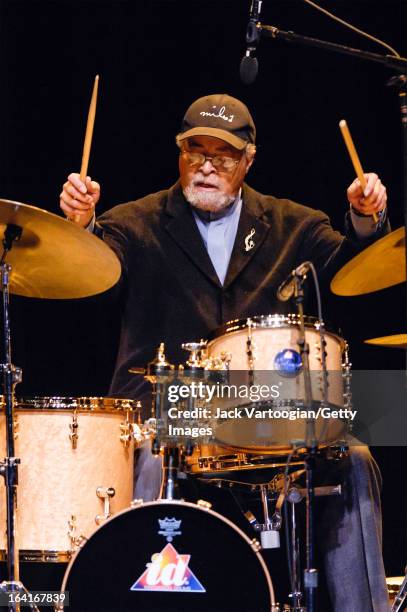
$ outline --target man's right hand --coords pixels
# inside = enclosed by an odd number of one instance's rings
[[[85,182],[81,181],[78,173],[72,173],[68,176],[68,180],[64,183],[62,191],[60,195],[60,206],[66,217],[83,227],[87,226],[93,218],[95,207],[100,197],[100,185],[87,176]]]

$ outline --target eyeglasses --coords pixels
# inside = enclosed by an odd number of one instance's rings
[[[212,164],[217,170],[221,171],[230,172],[240,163],[240,159],[235,159],[230,157],[224,156],[211,156],[196,152],[182,151],[182,155],[187,162],[191,166],[201,166],[208,160],[210,160]]]

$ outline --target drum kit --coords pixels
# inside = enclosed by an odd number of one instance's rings
[[[317,456],[326,461],[338,461],[346,454],[347,416],[352,409],[351,370],[346,342],[333,329],[325,329],[322,319],[303,316],[301,288],[307,274],[294,275],[297,315],[272,314],[228,322],[203,341],[183,344],[189,356],[178,368],[167,362],[162,343],[154,360],[144,368],[134,367],[130,372],[143,375],[152,384],[153,400],[150,420],[140,422],[140,403],[132,399],[85,397],[44,397],[16,398],[15,388],[21,380],[21,370],[12,364],[9,310],[9,292],[27,297],[61,299],[81,298],[106,291],[118,281],[121,267],[115,255],[101,240],[68,221],[33,206],[0,199],[0,232],[4,234],[1,267],[4,349],[2,411],[0,418],[1,471],[6,485],[0,493],[0,557],[7,562],[7,578],[0,586],[0,594],[14,597],[6,607],[17,611],[22,604],[38,610],[42,601],[53,601],[56,610],[179,610],[187,604],[189,610],[248,611],[312,611],[317,583],[312,540],[314,496],[341,495],[340,485],[314,486],[313,465]],[[334,278],[331,290],[342,295],[355,295],[406,281],[404,230],[398,230],[375,243],[346,265]],[[204,482],[216,489],[245,492],[260,499],[263,516],[259,522],[250,510],[240,509],[253,530],[253,538],[204,500],[186,501],[179,496],[183,480]],[[163,460],[163,480],[159,499],[149,502],[133,499],[133,462],[136,448],[150,445],[157,461]],[[20,579],[20,563],[68,563],[57,600],[33,599]],[[276,604],[271,578],[261,550],[278,547],[282,522],[289,524],[290,605]],[[307,512],[306,568],[301,576],[297,505],[304,498]],[[374,344],[407,348],[407,334],[370,340]],[[322,416],[322,409],[330,409],[328,418]]]

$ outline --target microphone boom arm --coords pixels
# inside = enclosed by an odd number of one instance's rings
[[[335,43],[297,34],[292,31],[283,31],[274,26],[262,24],[259,21],[256,26],[259,31],[259,35],[275,39],[281,39],[287,42],[292,42],[314,47],[322,48],[331,51],[383,64],[392,69],[398,72],[403,73],[407,71],[407,58],[399,57],[388,55],[383,55],[362,50]]]

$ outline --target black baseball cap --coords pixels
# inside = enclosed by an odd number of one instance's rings
[[[248,143],[255,143],[256,129],[251,115],[247,107],[239,100],[226,94],[214,94],[199,98],[189,107],[183,119],[180,133],[176,137],[177,144],[190,137],[202,135],[215,137],[225,141],[240,150],[244,149]]]

